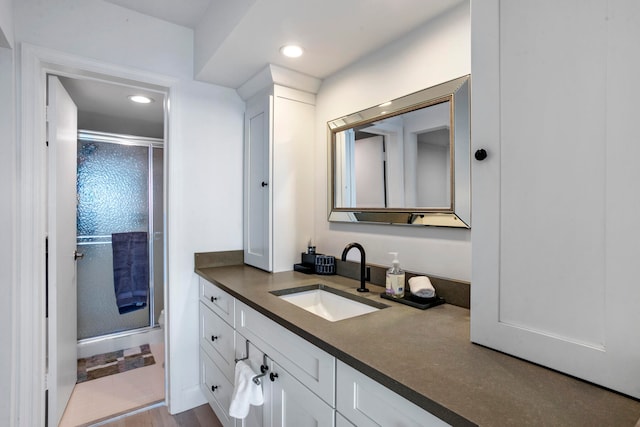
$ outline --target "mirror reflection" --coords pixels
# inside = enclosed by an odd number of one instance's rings
[[[469,122],[468,75],[460,78],[330,122],[332,157],[330,221],[375,222],[470,227],[469,198]]]

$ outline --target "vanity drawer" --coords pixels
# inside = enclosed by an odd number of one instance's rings
[[[217,365],[224,374],[229,380],[233,381],[235,368],[234,353],[234,332],[233,328],[219,317],[202,302],[200,305],[200,346]]]
[[[448,426],[450,425],[414,404],[365,375],[338,360],[337,365],[337,396],[336,409],[354,425],[365,427],[389,426],[436,427]]]
[[[201,388],[214,412],[224,427],[235,427],[236,422],[235,418],[230,417],[228,413],[233,392],[233,385],[221,372],[216,365],[201,348],[200,355],[200,382]]]
[[[236,299],[210,282],[202,278],[199,278],[200,288],[200,300],[231,326],[234,326],[234,314],[235,300]]]
[[[282,367],[332,407],[335,405],[335,358],[319,348],[281,326],[239,301],[236,301],[236,331],[254,344]]]

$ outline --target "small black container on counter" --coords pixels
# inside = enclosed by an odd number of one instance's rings
[[[335,257],[331,256],[323,255],[316,255],[315,262],[315,270],[316,274],[331,275],[336,273]]]
[[[316,253],[301,253],[301,263],[294,265],[294,270],[308,274],[314,273],[324,275],[330,275],[335,274],[335,257]]]

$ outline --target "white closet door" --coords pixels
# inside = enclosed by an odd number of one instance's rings
[[[640,34],[640,3],[627,0],[576,0],[532,2],[525,0],[486,0],[475,2],[472,11],[472,96],[473,150],[487,149],[488,159],[473,163],[473,243],[471,337],[473,341],[640,398],[640,342],[640,287],[636,283],[640,273],[640,233],[633,220],[640,215],[640,193],[633,188],[640,180],[640,169],[637,164],[639,148],[636,126],[640,90],[635,82],[640,72],[640,61],[634,46]]]

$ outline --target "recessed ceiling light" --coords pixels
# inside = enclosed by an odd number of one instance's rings
[[[303,50],[301,46],[291,44],[289,45],[281,46],[280,51],[283,55],[291,58],[295,58],[299,57],[303,54]]]
[[[154,101],[152,98],[146,96],[140,95],[131,95],[127,97],[130,100],[137,103],[146,104],[150,103]]]

